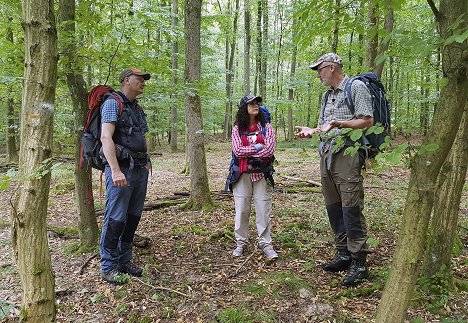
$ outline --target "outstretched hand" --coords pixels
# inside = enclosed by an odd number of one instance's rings
[[[295,127],[296,131],[295,137],[298,138],[310,138],[313,134],[318,133],[319,133],[323,130],[320,129],[320,127],[314,128],[312,128],[304,126],[297,126]]]

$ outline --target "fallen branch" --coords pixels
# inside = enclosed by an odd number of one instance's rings
[[[154,286],[150,284],[145,282],[142,280],[138,278],[134,277],[134,279],[138,281],[142,284],[154,289],[159,290],[163,290],[172,292],[180,295],[185,297],[189,297],[190,296],[186,294],[166,287],[160,286]]]
[[[304,182],[310,184],[314,186],[320,187],[322,186],[321,183],[315,181],[303,179],[299,178],[280,174],[279,176],[286,179],[299,182]]]
[[[163,208],[175,205],[181,204],[186,202],[187,200],[186,198],[172,197],[167,198],[167,199],[160,202],[154,203],[149,203],[144,205],[143,210],[147,211],[150,210]],[[96,211],[96,216],[99,216],[104,214],[104,210],[98,210],[100,211]]]
[[[84,269],[90,261],[99,255],[100,254],[96,253],[92,255],[84,262],[84,264],[80,267],[79,274],[82,275],[84,271]]]
[[[253,251],[241,265],[237,268],[235,272],[231,277],[236,276],[241,268],[247,263],[256,252],[258,250],[258,246],[256,244],[255,247]]]

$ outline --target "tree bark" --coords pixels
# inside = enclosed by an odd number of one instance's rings
[[[250,47],[251,43],[250,24],[250,11],[249,0],[244,0],[244,26],[245,30],[244,35],[244,95],[250,94]]]
[[[52,142],[54,103],[57,72],[57,34],[55,25],[54,4],[52,0],[23,0],[22,5],[22,12],[25,42],[24,81],[22,96],[20,153],[19,158],[19,184],[15,196],[15,201],[12,213],[12,238],[15,257],[21,282],[22,294],[20,319],[35,322],[55,322],[55,303],[54,278],[47,238],[46,222],[49,190],[51,176],[50,172],[52,149]]]
[[[430,225],[429,236],[427,240],[423,272],[425,276],[429,278],[443,269],[444,273],[449,273],[451,269],[452,252],[457,229],[461,197],[466,178],[468,159],[468,102],[467,102],[456,138],[447,159],[442,167],[438,177],[434,205],[434,210]]]
[[[185,68],[185,81],[186,89],[185,99],[189,162],[191,185],[191,195],[187,207],[194,209],[201,209],[212,205],[208,181],[206,159],[204,144],[204,136],[202,115],[200,98],[199,93],[199,85],[201,73],[201,54],[200,35],[201,13],[201,0],[185,0],[185,51],[186,55]]]
[[[78,55],[76,50],[75,27],[75,0],[61,0],[59,6],[59,20],[63,25],[63,32],[68,37],[62,41],[65,45],[62,51],[65,62],[66,71],[65,74],[68,86],[74,107],[75,122],[75,204],[77,208],[78,216],[78,225],[81,245],[87,248],[93,248],[98,244],[99,234],[100,233],[97,222],[94,205],[94,200],[92,190],[92,171],[90,167],[80,165],[81,153],[81,142],[82,132],[80,131],[86,120],[88,110],[86,85],[83,76],[80,72],[81,66],[77,60]]]
[[[418,275],[428,228],[429,221],[434,201],[434,195],[438,174],[447,156],[455,138],[466,103],[468,88],[467,72],[468,68],[468,42],[466,39],[462,44],[456,43],[447,44],[443,49],[442,61],[444,74],[448,80],[447,85],[442,89],[431,127],[422,145],[438,144],[438,150],[416,155],[411,163],[411,174],[401,228],[395,253],[393,257],[392,266],[377,312],[376,322],[404,322]],[[462,12],[467,12],[467,0],[441,0],[440,5],[440,13],[438,17],[439,28],[442,39],[447,39],[453,33],[466,28],[466,21],[461,22],[453,31],[450,27]]]
[[[268,0],[262,0],[263,5],[263,9],[262,13],[263,17],[262,21],[263,23],[262,41],[261,60],[261,72],[259,78],[259,89],[260,95],[265,101],[267,97],[267,65],[268,67],[267,60],[268,62],[267,55],[267,51],[269,42],[268,41],[269,13],[268,8]]]
[[[171,100],[172,104],[171,109],[171,125],[170,146],[172,152],[177,152],[178,129],[177,124],[177,119],[178,111],[177,107],[178,105],[177,94],[171,94]],[[171,80],[176,90],[178,83],[178,64],[179,46],[177,38],[174,38],[172,45],[172,55],[171,66],[173,75]],[[178,0],[172,0],[172,21],[171,25],[173,30],[176,30],[178,23]]]
[[[293,111],[292,106],[294,98],[294,89],[292,84],[294,80],[296,67],[297,51],[297,45],[294,45],[292,56],[290,75],[290,85],[288,91],[288,98],[289,102],[288,107],[288,140],[291,141],[294,139],[294,134],[293,115]],[[292,26],[293,30],[294,30],[295,25],[294,20]]]
[[[367,44],[366,45],[366,66],[369,70],[373,70],[375,65],[375,59],[377,55],[378,39],[378,23],[377,14],[378,4],[373,2],[369,2],[368,23],[369,23]]]
[[[386,36],[382,39],[379,54],[382,55],[388,50],[390,43],[390,39],[388,35],[392,34],[393,29],[394,19],[394,11],[392,7],[392,1],[387,0],[385,4],[386,6],[386,12],[384,25],[385,25]],[[375,66],[374,71],[374,72],[380,79],[382,76],[382,74],[384,66],[385,61],[382,61],[382,62]]]

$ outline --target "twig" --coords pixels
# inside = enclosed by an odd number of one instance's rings
[[[154,289],[161,290],[169,291],[180,295],[185,297],[189,297],[190,296],[186,294],[166,287],[160,286],[154,286],[150,284],[145,282],[142,280],[138,278],[134,277],[134,279],[138,281],[142,284]]]
[[[255,248],[253,251],[247,258],[236,270],[233,276],[236,276],[241,268],[247,263],[256,252],[258,249],[258,247],[256,243]]]
[[[303,179],[295,177],[284,175],[279,175],[280,177],[291,180],[300,182],[304,182],[315,186],[320,187],[322,186],[321,183],[315,181]]]
[[[92,255],[84,262],[84,264],[80,267],[79,274],[82,275],[84,271],[84,269],[91,260],[98,256],[98,253],[96,253]]]

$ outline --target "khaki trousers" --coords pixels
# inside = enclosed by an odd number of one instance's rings
[[[273,187],[267,184],[264,178],[255,182],[251,182],[249,174],[245,173],[240,176],[240,180],[233,185],[233,192],[235,204],[235,227],[234,231],[236,240],[238,245],[246,245],[248,242],[248,235],[249,219],[251,208],[251,202],[253,197],[256,216],[256,223],[258,235],[258,243],[261,248],[272,243],[271,234],[272,197]]]

